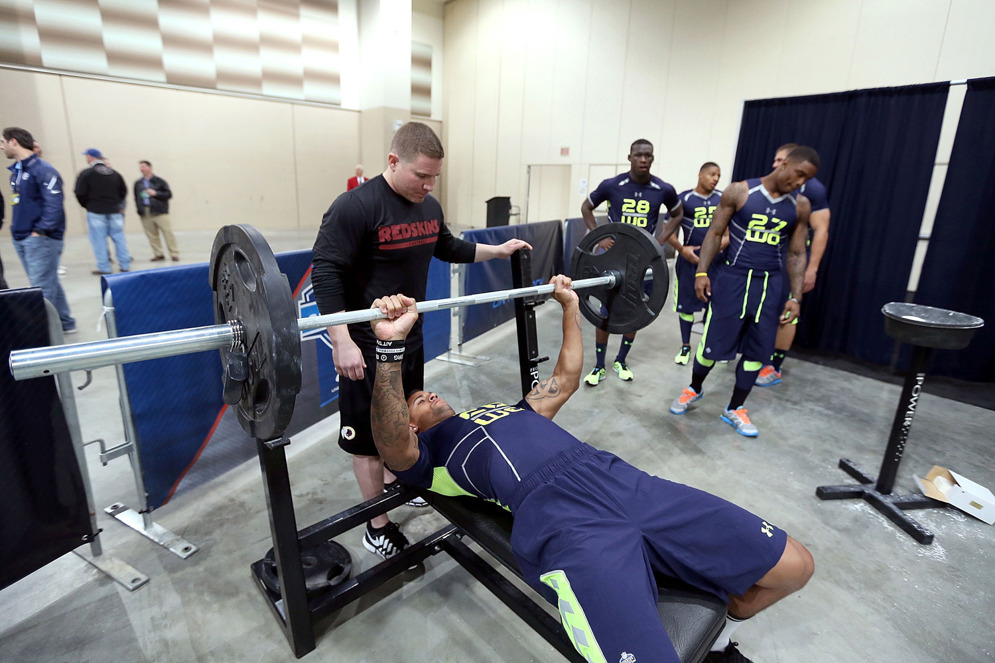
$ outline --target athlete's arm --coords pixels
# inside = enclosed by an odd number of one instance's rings
[[[563,331],[563,341],[556,366],[551,377],[538,383],[526,397],[533,410],[551,420],[562,406],[578,388],[583,367],[583,344],[578,295],[571,289],[571,279],[562,275],[557,275],[550,280],[555,286],[553,296],[561,305],[563,309],[562,327]]]
[[[595,229],[597,224],[594,214],[595,205],[594,207],[587,196],[585,197],[581,207],[581,215],[584,220],[586,226],[589,231]]]
[[[698,264],[698,257],[695,253],[694,249],[698,247],[683,244],[678,238],[678,234],[676,231],[665,241],[674,248],[677,254],[692,264]]]
[[[658,234],[658,241],[662,245],[675,235],[675,231],[680,225],[683,215],[683,206],[681,202],[678,202],[676,207],[669,210],[670,219],[664,224]]]
[[[806,246],[808,235],[808,227],[811,205],[808,199],[800,194],[796,207],[797,222],[791,237],[786,262],[787,273],[790,280],[792,297],[785,303],[785,307],[781,317],[781,323],[785,324],[798,317],[805,272],[806,258]]]
[[[713,259],[720,249],[723,237],[726,233],[733,214],[744,205],[748,196],[748,190],[746,182],[734,182],[722,193],[720,203],[713,216],[701,248],[696,273],[705,275],[695,277],[695,295],[702,301],[707,301],[711,294],[711,284],[707,272]]]
[[[807,293],[814,288],[820,263],[827,245],[831,212],[829,207],[821,210],[810,212],[809,225],[812,230],[812,235],[808,265],[805,272],[803,292]]]
[[[397,471],[402,471],[411,468],[419,458],[417,435],[410,429],[410,418],[402,383],[401,362],[386,362],[377,360],[371,407],[371,427],[376,447],[380,456],[389,467]],[[387,319],[373,321],[371,325],[378,339],[384,341],[404,341],[418,317],[414,299],[400,295],[379,298],[374,301],[372,308],[378,308],[388,315]]]

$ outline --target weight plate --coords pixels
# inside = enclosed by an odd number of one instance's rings
[[[304,572],[306,591],[311,594],[336,586],[350,577],[352,562],[351,556],[346,548],[334,541],[328,541],[301,552],[301,562]],[[279,577],[272,547],[263,559],[259,569],[259,577],[268,590],[276,594],[281,594]]]
[[[598,227],[584,236],[572,254],[570,273],[573,279],[597,278],[607,272],[616,272],[619,276],[613,289],[603,286],[584,289],[578,292],[581,312],[592,324],[609,333],[620,334],[632,332],[647,326],[658,316],[664,305],[669,289],[669,270],[661,247],[654,237],[642,229],[623,223],[608,223]],[[652,287],[648,295],[645,291],[644,278],[650,268],[653,272]],[[603,251],[597,245],[606,238],[614,239],[613,247]]]
[[[271,249],[261,234],[249,225],[230,225],[222,228],[216,237],[211,256],[210,283],[214,292],[215,318],[218,324],[240,319],[246,333],[243,340],[248,359],[248,377],[242,385],[240,400],[233,407],[244,430],[253,437],[269,440],[281,437],[292,417],[297,393],[301,390],[302,363],[297,313],[287,277],[281,273]],[[221,348],[222,367],[227,367],[229,348]]]

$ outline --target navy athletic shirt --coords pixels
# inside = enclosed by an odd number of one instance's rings
[[[758,178],[746,181],[750,194],[742,208],[733,214],[729,224],[730,240],[727,256],[727,264],[750,269],[777,271],[781,269],[782,256],[797,220],[797,193],[790,193],[776,198],[771,195]]]
[[[810,179],[798,189],[798,193],[804,195],[811,202],[811,212],[817,212],[829,208],[827,190],[824,184],[814,177]]]
[[[546,465],[561,453],[583,443],[546,417],[537,414],[524,399],[513,406],[502,403],[492,403],[453,416],[418,435],[419,459],[412,468],[394,473],[407,484],[451,496],[466,495],[496,502],[507,508],[521,482],[536,470]]]
[[[625,173],[602,181],[596,189],[589,194],[588,199],[592,207],[596,208],[603,202],[608,201],[607,213],[610,222],[620,222],[632,224],[654,234],[658,220],[661,204],[668,211],[674,211],[680,202],[674,187],[655,176],[650,175],[650,181],[646,184],[640,184],[632,180],[629,173]]]
[[[717,208],[723,191],[716,189],[705,198],[692,189],[681,193],[679,199],[683,206],[683,217],[681,223],[683,231],[683,245],[701,246],[710,226],[714,212]]]

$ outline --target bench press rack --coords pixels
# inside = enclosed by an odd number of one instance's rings
[[[513,518],[507,510],[482,500],[449,497],[398,486],[379,496],[298,531],[285,453],[289,440],[283,438],[257,442],[281,593],[275,593],[262,580],[263,559],[251,564],[253,578],[298,658],[315,649],[314,623],[321,618],[335,612],[434,555],[445,551],[572,663],[584,662],[559,623],[538,600],[518,587],[461,539],[468,538],[515,575],[521,576],[511,550],[510,540]],[[309,598],[306,590],[301,551],[320,545],[416,497],[421,496],[450,523],[394,556]],[[725,622],[726,604],[715,596],[669,578],[658,578],[660,617],[683,663],[698,663],[706,655]],[[528,393],[538,375],[538,364],[547,358],[538,356],[534,309],[540,302],[532,296],[515,300],[523,394]],[[522,249],[512,256],[513,281],[516,288],[531,284],[531,252]]]

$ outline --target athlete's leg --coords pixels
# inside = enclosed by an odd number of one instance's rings
[[[788,536],[784,552],[776,565],[745,593],[739,596],[730,596],[729,605],[730,614],[739,619],[744,619],[752,616],[788,595],[801,589],[814,574],[814,560],[810,552],[798,541]]]

